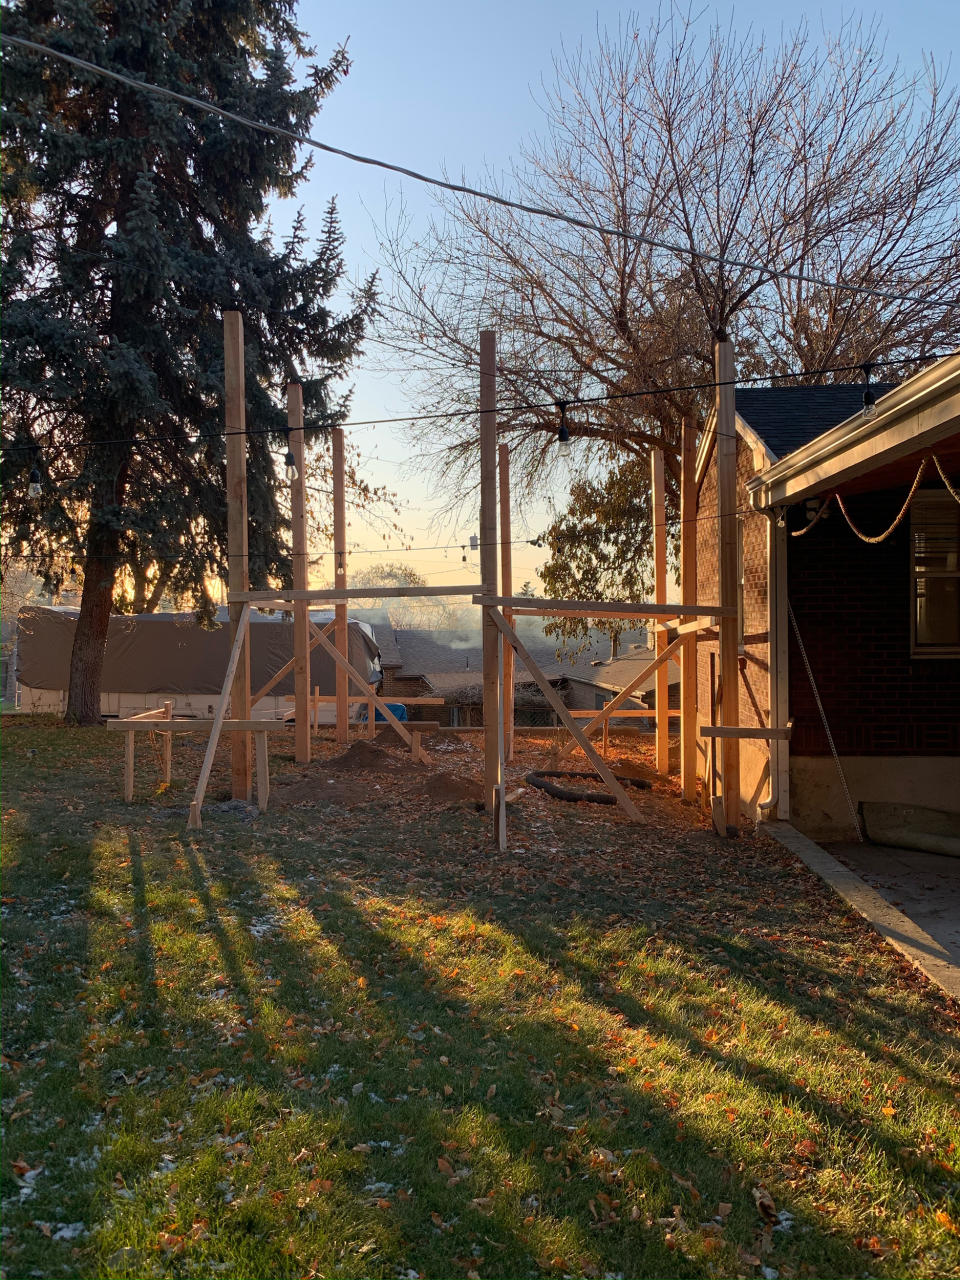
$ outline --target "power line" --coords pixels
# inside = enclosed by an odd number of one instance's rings
[[[725,386],[743,386],[864,370],[866,361],[859,363],[758,375],[723,381],[714,380],[688,384],[620,392],[610,392],[590,397],[562,398],[567,408],[624,400],[716,389]],[[395,417],[364,420],[348,420],[340,424],[343,429],[457,418],[474,415],[479,410],[462,408],[457,410],[415,413]],[[212,442],[232,436],[285,435],[287,427],[248,427],[243,429],[201,436],[190,445],[197,448],[205,441]],[[134,437],[81,441],[76,447],[81,450],[92,447],[156,442],[171,443],[172,435],[145,434]],[[949,352],[920,356],[915,356],[869,361],[870,367],[875,369],[908,364],[939,361],[958,353]],[[543,409],[557,409],[559,398],[545,401],[498,406],[496,412],[502,416]],[[44,447],[34,443],[20,445],[3,446],[1,453],[32,451]],[[306,424],[305,430],[327,431],[326,427]]]
[[[529,204],[477,188],[428,175],[393,163],[345,150],[291,130],[261,122],[206,101],[118,72],[39,43],[3,33],[0,39],[98,74],[130,87],[190,106],[258,131],[290,140],[356,163],[389,171],[433,187],[478,199],[520,212],[561,222],[576,228],[636,243],[678,255],[748,271],[773,279],[783,279],[890,301],[896,301],[948,308],[958,305],[960,299],[940,300],[825,279],[805,273],[773,268],[768,264],[757,264],[672,243],[638,233],[589,221],[542,206]]]

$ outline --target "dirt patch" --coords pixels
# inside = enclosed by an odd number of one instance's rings
[[[393,753],[384,749],[380,744],[360,739],[352,743],[345,752],[324,762],[323,767],[326,771],[341,773],[395,771],[405,766]],[[408,756],[406,765],[411,763]],[[398,742],[395,736],[392,743]]]
[[[444,772],[434,772],[415,782],[404,794],[421,796],[425,798],[443,802],[442,807],[463,804],[481,804],[483,800],[483,787],[479,780],[460,776]]]

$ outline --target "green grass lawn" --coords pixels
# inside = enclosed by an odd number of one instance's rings
[[[177,740],[174,787],[159,794],[149,744],[139,745],[138,804],[120,802],[120,737],[7,716],[3,732],[4,873],[3,1238],[6,1276],[451,1277],[960,1277],[958,1010],[781,849],[758,837],[720,843],[668,794],[642,793],[643,825],[631,827],[614,812],[526,795],[511,816],[509,852],[491,850],[488,821],[467,806],[447,808],[370,777],[366,803],[281,808],[262,816],[216,809],[221,763],[200,834],[185,831],[186,804],[200,749]],[[286,743],[278,745],[275,782],[296,775]],[[457,754],[461,772],[478,758]]]

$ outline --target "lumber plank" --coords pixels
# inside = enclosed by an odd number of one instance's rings
[[[295,666],[296,659],[292,658],[271,677],[264,686],[251,697],[251,708],[271,691],[291,670]],[[317,645],[316,636],[318,629],[311,621],[310,626],[311,641],[307,652],[311,652]],[[323,628],[323,634],[327,634],[334,628],[334,622],[332,621]]]
[[[629,618],[720,618],[737,616],[737,607],[723,608],[719,605],[695,605],[573,600],[499,596],[480,592],[473,599],[473,604],[508,609],[521,616],[557,616]]]
[[[368,688],[368,683],[326,637],[321,634],[318,638],[321,645],[336,663],[344,668],[350,678],[361,688]],[[412,746],[412,737],[406,728],[397,718],[389,707],[377,694],[367,693],[364,697],[372,699],[375,705],[382,713],[408,747]]]
[[[254,734],[256,759],[256,788],[258,809],[262,812],[267,811],[270,790],[268,743],[267,732],[258,729]]]
[[[773,740],[790,740],[792,729],[788,727],[770,728],[762,728],[735,726],[723,726],[703,725],[699,731],[701,737],[712,739],[750,739]]]
[[[685,418],[682,423],[680,504],[681,532],[680,567],[682,601],[685,605],[695,603],[697,589],[696,450],[696,424],[694,418]],[[698,653],[695,635],[690,635],[684,627],[679,627],[678,634],[689,635],[680,653],[681,668],[680,697],[681,702],[680,753],[681,791],[684,800],[695,801],[697,782],[697,675]]]
[[[333,588],[313,588],[305,590],[279,588],[271,589],[229,591],[228,603],[251,603],[259,607],[268,606],[282,607],[286,603],[304,600],[335,604],[339,601],[379,598],[410,598],[461,595],[472,595],[485,590],[485,584],[476,583],[447,586],[370,587],[337,589]]]

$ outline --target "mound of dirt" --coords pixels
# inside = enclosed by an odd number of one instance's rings
[[[418,780],[407,790],[406,794],[414,794],[438,801],[444,802],[444,808],[456,804],[483,804],[483,788],[479,779],[467,778],[444,772],[432,772],[427,776]]]
[[[625,778],[650,781],[657,777],[656,770],[644,764],[636,762],[626,758],[620,758],[612,764],[612,770],[615,775]]]
[[[353,772],[368,771],[373,772],[394,771],[401,767],[401,762],[391,753],[385,750],[375,742],[360,739],[353,742],[343,754],[325,761],[323,767],[332,772]]]

